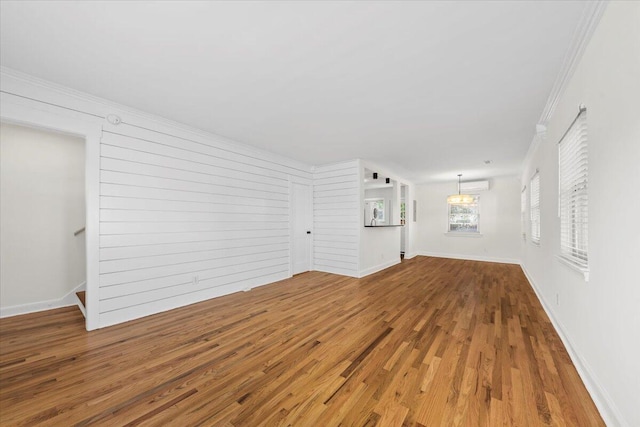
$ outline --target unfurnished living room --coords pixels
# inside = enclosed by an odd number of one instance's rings
[[[0,426],[399,426],[640,426],[640,197],[634,195],[640,184],[640,1],[20,1],[0,0]]]

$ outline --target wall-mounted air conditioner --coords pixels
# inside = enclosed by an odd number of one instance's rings
[[[460,185],[460,191],[463,193],[471,193],[481,191],[485,191],[489,190],[489,182],[487,179],[482,181],[462,182]]]

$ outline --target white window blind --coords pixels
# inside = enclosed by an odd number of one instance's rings
[[[541,230],[540,223],[540,177],[539,172],[536,171],[530,182],[530,212],[531,234],[531,241],[538,244],[540,241]]]
[[[523,240],[526,240],[526,234],[527,236],[526,227],[526,191],[527,187],[525,186],[524,186],[521,193],[521,228],[522,236]]]
[[[559,208],[561,232],[560,248],[562,257],[582,268],[588,268],[588,160],[586,114],[586,110],[582,110],[559,143]]]

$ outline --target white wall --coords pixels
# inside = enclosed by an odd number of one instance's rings
[[[400,235],[401,227],[363,227],[361,239],[360,266],[361,264],[360,278],[389,267],[400,262]]]
[[[310,180],[312,174],[303,170],[223,150],[212,145],[122,124],[116,129],[103,132],[101,148],[100,235],[100,314],[102,324],[109,324],[189,303],[273,282],[290,276],[289,180],[293,177]]]
[[[290,276],[289,182],[314,184],[314,269],[359,277],[399,262],[399,230],[375,231],[374,241],[362,240],[362,162],[358,160],[315,168],[283,157],[248,147],[116,104],[8,70],[2,69],[0,98],[2,117],[18,122],[30,123],[87,136],[90,149],[86,154],[88,199],[87,244],[87,329],[93,329],[119,323],[226,294],[273,282]],[[395,234],[389,244],[376,238],[389,233]],[[384,252],[382,265],[376,254],[381,248]],[[413,248],[411,236],[408,242],[409,251]],[[362,267],[361,261],[376,265]],[[409,186],[409,200],[413,190]]]
[[[1,116],[16,122],[40,124],[53,129],[63,128],[69,132],[88,135],[93,142],[86,157],[88,180],[91,206],[99,206],[94,215],[88,215],[87,229],[89,265],[95,260],[96,268],[87,274],[87,329],[103,327],[283,279],[290,276],[289,182],[312,183],[311,167],[293,160],[244,146],[112,103],[3,69],[1,83]],[[90,239],[99,228],[99,243]],[[112,123],[111,115],[121,117],[120,123]]]
[[[433,256],[503,262],[518,263],[520,258],[520,182],[518,177],[497,177],[490,180],[490,190],[479,192],[480,208],[480,237],[469,237],[446,234],[448,225],[447,196],[457,192],[457,182],[425,184],[418,185],[416,189],[416,197],[418,205],[418,220],[416,234],[416,247],[419,254]]]
[[[85,144],[83,139],[5,123],[0,123],[0,307],[4,311],[45,301],[59,300],[85,281],[85,234],[74,236],[74,232],[85,226],[84,173]]]
[[[316,167],[313,175],[314,179],[314,226],[313,253],[315,270],[357,277],[359,269],[358,264],[359,251],[360,205],[360,184],[359,163],[356,159],[348,162]]]
[[[540,247],[527,242],[522,245],[523,267],[573,354],[575,363],[609,425],[636,426],[640,425],[640,308],[640,281],[638,271],[640,256],[640,229],[638,225],[639,199],[634,195],[640,181],[638,170],[640,159],[640,2],[610,2],[574,74],[560,99],[548,124],[547,135],[526,161],[522,177],[523,183],[527,183],[535,168],[540,168],[541,184],[541,234]],[[585,104],[587,108],[589,163],[589,282],[585,281],[583,275],[558,261],[559,245],[557,143],[577,113],[579,104]]]

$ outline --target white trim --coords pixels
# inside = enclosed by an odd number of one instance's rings
[[[79,301],[75,293],[86,289],[86,282],[83,282],[77,286],[61,298],[43,301],[0,308],[0,318],[10,317],[20,315],[55,309],[65,307],[77,305]]]
[[[519,264],[525,276],[529,282],[537,297],[564,345],[578,373],[605,422],[606,425],[613,426],[630,427],[630,424],[625,421],[622,415],[604,387],[602,385],[586,360],[584,360],[574,348],[572,342],[563,325],[555,316],[549,305],[543,297],[541,292],[528,272],[524,264]]]
[[[398,264],[402,262],[399,258],[394,260],[383,263],[369,268],[364,270],[360,271],[358,277],[361,278],[370,275],[388,268]]]
[[[605,0],[596,0],[598,1],[586,2],[584,11],[573,35],[570,46],[567,50],[561,69],[555,81],[542,113],[539,119],[538,123],[545,124],[549,121],[554,112],[560,97],[564,91],[573,75],[592,36],[606,8],[608,2]]]
[[[516,264],[520,265],[520,260],[518,259],[507,258],[493,257],[489,257],[470,255],[452,254],[435,252],[423,251],[419,251],[417,255],[424,256],[442,258],[446,258],[455,259],[475,261],[488,262],[500,263],[511,264]]]
[[[359,276],[355,272],[350,269],[345,269],[337,267],[329,267],[325,266],[315,265],[313,271],[327,273],[344,276],[348,277],[359,278]]]
[[[418,252],[414,251],[415,252],[405,253],[404,258],[405,259],[411,259],[419,255]]]
[[[556,255],[557,260],[561,263],[565,265],[573,270],[582,274],[585,282],[589,282],[589,269],[577,265],[569,259],[561,255]]]
[[[77,295],[78,294],[74,294],[76,304],[82,313],[86,320],[87,315],[86,308],[80,299]],[[86,295],[85,297],[85,302],[86,300]]]
[[[294,184],[291,179],[291,175],[288,176],[289,206],[288,214],[289,218],[289,225],[288,229],[289,233],[289,255],[288,276],[289,278],[293,277],[293,273],[294,267],[293,265],[294,261],[294,232],[293,225],[294,221],[292,220],[293,216],[293,186]]]
[[[479,233],[458,232],[445,232],[444,235],[450,237],[467,237],[476,238],[483,237],[483,234]]]

